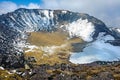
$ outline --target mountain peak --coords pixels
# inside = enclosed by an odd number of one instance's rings
[[[65,40],[69,40],[70,38],[70,40],[76,37],[81,39],[86,42],[90,42],[94,41],[98,38],[99,34],[103,32],[106,35],[110,35],[115,38],[119,38],[119,36],[114,33],[110,30],[106,26],[102,21],[94,17],[87,14],[82,13],[78,13],[65,10],[58,10],[40,9],[29,9],[21,8],[17,10],[16,10],[13,12],[6,14],[0,16],[0,30],[1,34],[0,35],[0,52],[3,54],[7,53],[9,54],[13,53],[18,54],[24,53],[24,48],[26,45],[27,40],[30,34],[28,33],[37,32],[41,32],[48,33],[47,36],[51,33],[59,31],[59,35],[60,33],[64,33],[64,36],[67,35],[67,39],[65,37]],[[55,34],[52,36],[56,36]],[[44,39],[45,37],[41,38]],[[57,34],[59,37],[58,33]],[[51,40],[53,40],[52,38]]]

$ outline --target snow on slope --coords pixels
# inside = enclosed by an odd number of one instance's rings
[[[119,33],[120,33],[120,29],[116,29]]]
[[[67,30],[69,33],[70,37],[72,37],[76,36],[81,38],[85,41],[89,41],[88,42],[93,40],[92,36],[93,36],[95,30],[95,26],[90,22],[89,23],[87,19],[83,20],[82,19],[78,19],[78,20],[71,23],[65,26]]]
[[[59,46],[54,45],[52,46],[39,46],[27,44],[25,47],[26,48],[27,48],[29,49],[25,51],[25,53],[30,52],[43,51],[45,53],[51,54],[56,53],[54,52],[58,49],[64,48],[69,45],[65,44],[63,44]]]
[[[65,25],[63,26],[62,24],[61,28],[64,27],[65,27],[65,30],[67,30],[70,36],[70,38],[74,37],[75,36],[82,38],[83,40],[89,42],[93,40],[92,36],[93,36],[95,30],[95,26],[90,22],[89,23],[87,19],[83,20],[82,19],[78,19],[78,20],[68,24],[69,25]],[[49,11],[45,10],[42,12],[44,13],[46,17],[43,17],[45,22],[47,22],[45,23],[49,25],[50,23],[49,24],[49,19],[50,19],[54,18],[52,10],[50,13],[50,17],[49,15]],[[21,47],[21,52],[23,47],[24,48],[26,44],[25,43],[24,41],[19,41],[16,46],[18,46],[19,50]],[[34,29],[29,29],[31,30],[26,29],[29,31],[33,31],[32,30],[34,31]],[[30,51],[34,49],[32,47],[32,49]],[[48,49],[46,48],[45,48],[46,50]],[[52,48],[51,48],[52,50],[54,49]]]
[[[14,14],[10,16],[10,21],[11,19],[9,26],[15,28],[17,29],[15,30],[21,30],[21,31],[25,30],[25,32],[29,32],[38,31],[40,29],[41,30],[51,28],[51,24],[53,26],[54,25],[54,21],[53,20],[54,16],[53,11],[46,10],[42,10],[38,11],[37,15],[35,12],[27,12],[20,10],[22,11],[18,11],[17,14],[15,12]],[[26,28],[24,29],[20,29],[20,27],[22,28]],[[16,23],[18,26],[15,25],[15,21]]]
[[[119,49],[120,51],[120,46],[114,46],[108,43],[104,43],[108,40],[114,40],[114,38],[113,37],[109,35],[105,36],[103,36],[103,32],[102,34],[101,32],[98,38],[95,42],[88,44],[89,45],[85,48],[84,48],[83,52],[73,53],[72,54],[70,58],[70,61],[73,63],[77,63],[75,64],[80,63],[78,64],[90,63],[96,61],[116,61],[120,59],[120,54]]]

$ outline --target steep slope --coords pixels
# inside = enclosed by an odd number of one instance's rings
[[[33,9],[27,9],[21,8],[13,12],[1,15],[0,18],[0,51],[1,55],[0,57],[2,57],[3,54],[7,56],[8,54],[11,55],[4,60],[1,58],[0,63],[1,65],[5,63],[5,62],[9,63],[13,63],[15,61],[17,62],[15,64],[11,64],[10,66],[14,66],[16,64],[20,63],[24,63],[24,61],[20,62],[19,60],[20,60],[18,56],[17,58],[18,53],[21,57],[23,52],[24,54],[24,48],[26,48],[27,44],[27,42],[26,42],[31,32],[48,32],[50,33],[59,31],[63,32],[67,35],[66,39],[71,39],[75,37],[81,38],[83,41],[87,42],[91,42],[97,39],[99,33],[104,32],[106,36],[107,35],[110,35],[114,37],[114,39],[119,39],[120,36],[117,35],[112,33],[106,26],[103,22],[97,19],[92,16],[90,16],[87,14],[71,12],[72,11],[58,10],[51,10]],[[16,57],[15,60],[11,60],[13,53]]]
[[[86,14],[70,12],[71,11],[54,10],[40,10],[34,9],[28,10],[30,9],[24,9],[22,8],[10,13],[3,15],[0,16],[0,20],[1,26],[4,26],[6,28],[13,28],[13,31],[17,31],[15,32],[20,33],[18,39],[25,39],[26,36],[24,34],[28,33],[26,32],[41,31],[53,31],[60,28],[69,32],[70,36],[80,36],[85,37],[89,36],[89,38],[91,33],[91,39],[87,41],[91,41],[93,37],[97,37],[98,33],[101,32],[109,32],[109,31],[105,25],[104,23],[97,19],[93,17]],[[83,34],[87,32],[88,34],[84,35]],[[81,24],[82,24],[81,26],[77,27],[77,26]],[[74,26],[73,26],[74,24],[78,24]],[[85,39],[86,41],[88,40],[86,39]],[[82,31],[84,32],[81,32]]]
[[[111,28],[113,27],[109,28],[112,33],[113,34],[118,36],[119,38],[120,36],[120,28]]]

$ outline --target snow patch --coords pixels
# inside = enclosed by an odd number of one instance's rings
[[[96,41],[92,43],[88,44],[89,45],[85,48],[84,48],[83,52],[73,53],[72,54],[70,58],[70,60],[72,63],[81,64],[90,63],[96,61],[118,61],[120,58],[120,51],[119,53],[120,47],[118,46],[114,46],[108,43],[104,43],[108,40],[114,40],[114,38],[113,37],[109,35],[105,36],[103,36],[103,33],[101,33]]]
[[[120,29],[118,29],[117,30],[120,34]]]
[[[26,45],[26,48],[30,48],[24,52],[27,52],[25,53],[30,52],[34,52],[34,49],[38,49],[40,48],[34,45]]]
[[[60,46],[49,46],[41,47],[42,51],[46,52],[47,53],[52,54],[57,50],[55,49],[63,48],[68,45],[66,44],[64,44]]]
[[[25,53],[30,52],[36,52],[38,49],[39,52],[39,50],[49,54],[51,55],[51,54],[55,53],[56,50],[59,49],[63,48],[67,46],[67,44],[65,44],[58,46],[53,46],[55,45],[51,46],[46,46],[42,47],[44,46],[38,46],[40,47],[33,45],[29,45],[31,44],[27,45],[26,44],[26,48],[30,48],[24,52],[27,52]],[[37,50],[35,50],[36,48]]]
[[[47,10],[43,10],[44,15],[49,19],[50,15],[49,17],[49,11]]]
[[[95,30],[95,26],[90,22],[89,23],[87,19],[84,20],[80,19],[78,20],[73,22],[67,25],[65,25],[66,28],[69,33],[70,37],[76,36],[81,38],[85,41],[89,42],[93,40],[92,36],[93,36]],[[60,26],[63,27],[63,26],[64,25]]]
[[[1,70],[5,70],[1,65],[0,68]]]
[[[51,46],[43,46],[45,47],[41,46],[40,47],[33,45],[26,45],[26,49],[27,48],[29,49],[25,51],[26,53],[29,52],[35,52],[36,50],[35,49],[42,51],[49,54],[53,54],[56,50],[56,49],[63,48],[68,45],[66,44],[65,44],[58,46],[53,46],[55,45]]]
[[[65,14],[68,12],[64,10],[61,12]]]
[[[54,14],[53,11],[50,11],[50,17],[53,18],[54,18]]]
[[[47,47],[41,47],[42,51],[43,51],[50,54],[54,53],[54,52],[56,48],[56,46],[50,46],[52,47],[45,46]]]

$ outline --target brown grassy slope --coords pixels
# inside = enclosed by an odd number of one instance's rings
[[[54,53],[49,55],[49,53],[44,52],[39,49],[36,50],[32,52],[29,52],[25,53],[25,56],[26,58],[31,57],[35,57],[35,58],[37,62],[34,64],[46,64],[44,63],[49,64],[62,63],[66,63],[68,62],[68,58],[70,54],[68,53],[72,51],[73,47],[71,44],[76,43],[82,43],[83,41],[79,38],[77,38],[67,39],[68,36],[69,35],[63,32],[59,31],[57,32],[50,32],[52,33],[48,32],[34,32],[30,33],[30,36],[28,37],[28,41],[31,45],[42,46],[59,46],[65,44],[67,45],[64,47],[62,47],[55,49]]]
[[[28,39],[28,42],[32,44],[32,45],[43,46],[47,46],[45,45],[49,46],[56,45],[60,45],[65,42],[65,41],[67,37],[68,36],[63,33],[55,32],[52,33],[51,31],[51,33],[47,32],[33,32],[31,33],[30,34],[30,35]]]
[[[0,80],[23,80],[22,77],[20,77],[19,75],[12,73],[14,74],[10,74],[7,70],[4,70],[0,69]]]
[[[68,39],[70,40],[67,39],[68,35],[67,33],[61,31],[57,31],[55,32],[31,32],[29,38],[28,36],[28,40],[27,40],[30,44],[38,46],[51,46],[55,45],[58,46],[67,42],[72,43],[77,42],[81,42],[79,43],[83,42],[82,39],[78,38]]]

